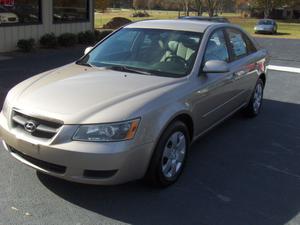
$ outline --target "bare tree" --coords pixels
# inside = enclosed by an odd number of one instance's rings
[[[194,0],[194,5],[197,11],[198,16],[201,16],[202,15],[203,5],[203,0]]]
[[[95,3],[95,5],[96,9],[97,9],[103,12],[108,8],[109,4],[109,0],[96,0]]]
[[[185,16],[189,16],[190,12],[190,8],[191,2],[193,0],[181,0],[181,4],[183,7],[183,11],[185,12]]]
[[[205,0],[206,8],[207,6],[209,16],[212,17],[213,17],[218,9],[220,2],[220,0]]]
[[[182,3],[182,0],[176,0],[176,2],[178,13],[178,19],[181,15]]]
[[[257,8],[263,8],[264,10],[264,17],[269,19],[271,11],[276,7],[280,7],[291,2],[291,0],[253,0],[249,3],[253,6]]]
[[[133,0],[133,8],[136,9],[146,10],[146,9],[148,6],[148,0]]]

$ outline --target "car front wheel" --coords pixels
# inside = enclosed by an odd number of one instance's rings
[[[190,143],[190,139],[186,125],[180,121],[175,121],[166,129],[162,135],[159,140],[156,148],[153,154],[149,168],[145,177],[147,182],[154,186],[165,187],[175,183],[181,174],[184,167]]]

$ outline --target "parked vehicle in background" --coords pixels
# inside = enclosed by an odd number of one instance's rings
[[[58,8],[54,8],[54,12],[53,16],[54,22],[62,22],[79,21],[86,19],[86,12],[84,11],[80,8],[61,7],[60,7],[56,7]]]
[[[15,13],[11,12],[5,8],[1,6],[0,7],[0,24],[10,24],[17,23],[19,22],[19,18],[18,17]]]
[[[227,18],[223,17],[217,17],[219,16],[213,17],[197,16],[183,16],[178,18],[181,19],[191,20],[206,21],[214,22],[223,23],[230,23],[230,22]]]
[[[39,22],[39,9],[35,7],[32,5],[26,4],[22,4],[18,3],[13,7],[13,11],[18,15],[20,22],[21,23],[35,23]]]
[[[262,19],[258,21],[254,28],[255,33],[259,33],[276,34],[277,32],[278,26],[275,20],[269,19]]]
[[[130,24],[120,29],[93,47],[87,48],[83,57],[76,62],[31,78],[15,86],[7,95],[0,117],[0,135],[7,151],[16,159],[44,173],[67,180],[84,183],[108,185],[119,184],[144,177],[149,183],[164,187],[177,181],[183,170],[191,143],[236,112],[242,109],[250,118],[260,114],[267,74],[268,55],[266,50],[261,48],[240,28],[231,24],[185,20],[149,20]]]

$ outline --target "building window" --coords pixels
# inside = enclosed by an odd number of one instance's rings
[[[41,23],[41,1],[39,0],[0,0],[0,26],[22,25],[31,24],[36,24]]]
[[[78,22],[89,21],[89,1],[87,0],[53,0],[53,22],[55,23],[59,23]]]

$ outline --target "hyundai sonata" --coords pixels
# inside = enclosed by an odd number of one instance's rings
[[[35,76],[15,86],[7,95],[0,117],[0,132],[6,150],[16,159],[44,173],[71,181],[93,184],[112,185],[143,178],[158,186],[166,186],[175,182],[182,173],[191,144],[199,137],[236,112],[242,110],[251,117],[257,116],[261,109],[266,78],[266,67],[268,60],[267,50],[262,49],[240,28],[231,24],[186,20],[154,20],[133,23],[118,30],[93,47],[86,49],[84,56],[76,62]]]

